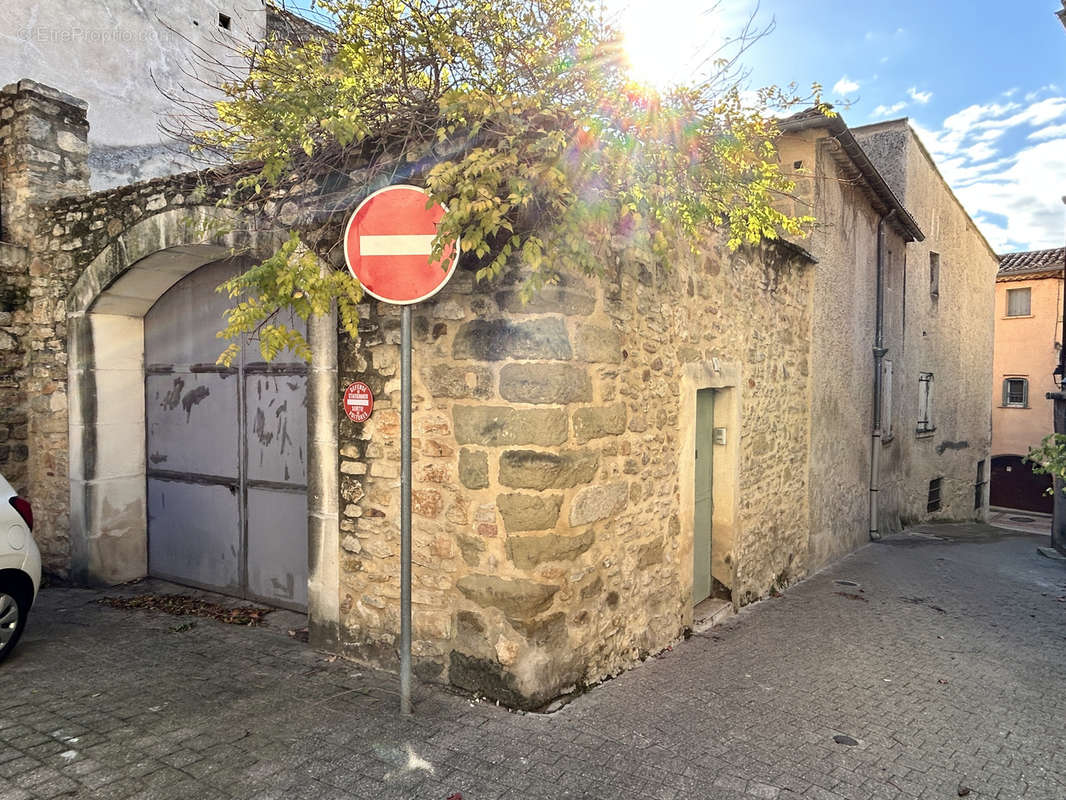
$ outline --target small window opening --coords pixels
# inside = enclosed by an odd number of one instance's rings
[[[932,415],[932,389],[933,373],[922,372],[919,377],[919,383],[917,433],[921,434],[935,431]]]
[[[983,460],[977,462],[977,472],[975,484],[974,505],[974,511],[981,510],[984,504],[984,488],[987,482],[985,470],[986,462]]]
[[[802,160],[798,160],[793,163],[793,168],[797,170],[802,169],[803,165],[803,164]]]
[[[930,252],[929,256],[930,260],[930,279],[929,288],[931,297],[934,301],[938,299],[939,295],[940,265],[940,254],[935,252]]]
[[[941,510],[942,504],[941,499],[942,477],[938,477],[929,482],[927,505],[927,512],[935,512]]]
[[[1003,407],[1009,407],[1024,408],[1028,407],[1028,380],[1024,378],[1005,378],[1003,385]]]
[[[225,14],[220,12],[218,15],[218,26],[225,30],[230,30],[231,26],[231,17]]]
[[[1031,288],[1007,289],[1007,309],[1006,314],[1009,317],[1022,316],[1029,316],[1031,313]]]

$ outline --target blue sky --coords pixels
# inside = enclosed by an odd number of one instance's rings
[[[634,67],[648,82],[663,83],[690,78],[709,53],[739,32],[753,14],[756,27],[776,26],[745,53],[742,62],[750,69],[749,86],[822,83],[826,99],[837,103],[845,121],[852,126],[907,116],[950,185],[997,252],[1062,247],[1066,235],[1066,104],[1066,31],[1055,15],[1061,0],[897,0],[875,3],[850,0],[718,0],[602,0],[627,37]],[[309,0],[287,3],[294,11]]]
[[[850,107],[837,106],[850,126],[907,116],[941,171],[993,247],[1000,252],[1061,247],[1066,237],[1066,209],[1061,200],[1066,188],[1066,31],[1053,12],[1062,7],[1057,0],[923,0],[896,0],[890,3],[858,3],[841,0],[762,0],[754,20],[763,27],[772,22],[776,28],[750,48],[742,59],[751,71],[750,86],[820,82],[830,101],[851,100]],[[635,66],[657,82],[690,75],[700,56],[742,26],[757,6],[750,0],[724,0],[715,6],[705,0],[611,0],[623,30],[632,38]]]

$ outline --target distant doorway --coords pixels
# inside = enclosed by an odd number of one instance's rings
[[[698,604],[713,594],[712,560],[713,503],[714,389],[699,389],[697,393],[696,410],[695,443],[693,570],[693,605]]]
[[[1046,492],[1053,486],[1051,476],[1034,473],[1030,464],[1017,455],[994,456],[991,461],[990,505],[1000,507],[1032,511],[1050,514],[1053,509],[1053,497]]]

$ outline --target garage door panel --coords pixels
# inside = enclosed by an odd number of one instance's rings
[[[236,479],[239,473],[238,376],[234,374],[204,372],[194,373],[149,374],[146,378],[148,433],[148,469],[219,476]]]
[[[217,334],[224,326],[224,313],[231,303],[227,296],[216,291],[216,287],[246,268],[247,264],[238,265],[233,259],[207,265],[188,275],[164,294],[149,311],[151,324],[145,327],[145,362],[149,367],[160,364],[213,364],[226,345],[225,341],[217,338]]]
[[[148,478],[149,562],[154,575],[178,581],[235,593],[240,591],[240,529],[239,494],[237,487],[163,480]]]
[[[301,486],[306,483],[306,374],[271,375],[249,374],[246,378],[248,480],[291,484]]]
[[[307,604],[307,501],[305,493],[249,487],[247,494],[248,538],[248,589],[251,594],[267,602],[301,610],[305,609]]]

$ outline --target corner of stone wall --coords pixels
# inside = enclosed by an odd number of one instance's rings
[[[0,468],[35,507],[36,534],[46,569],[62,573],[68,568],[67,513],[69,506],[66,377],[65,290],[50,279],[54,260],[79,246],[78,242],[65,243],[66,253],[53,253],[46,238],[38,237],[42,226],[55,225],[54,233],[62,233],[62,220],[52,220],[43,205],[60,198],[87,194],[89,185],[86,103],[31,80],[23,80],[0,89],[0,243],[0,273],[4,281],[0,294],[0,439]]]

